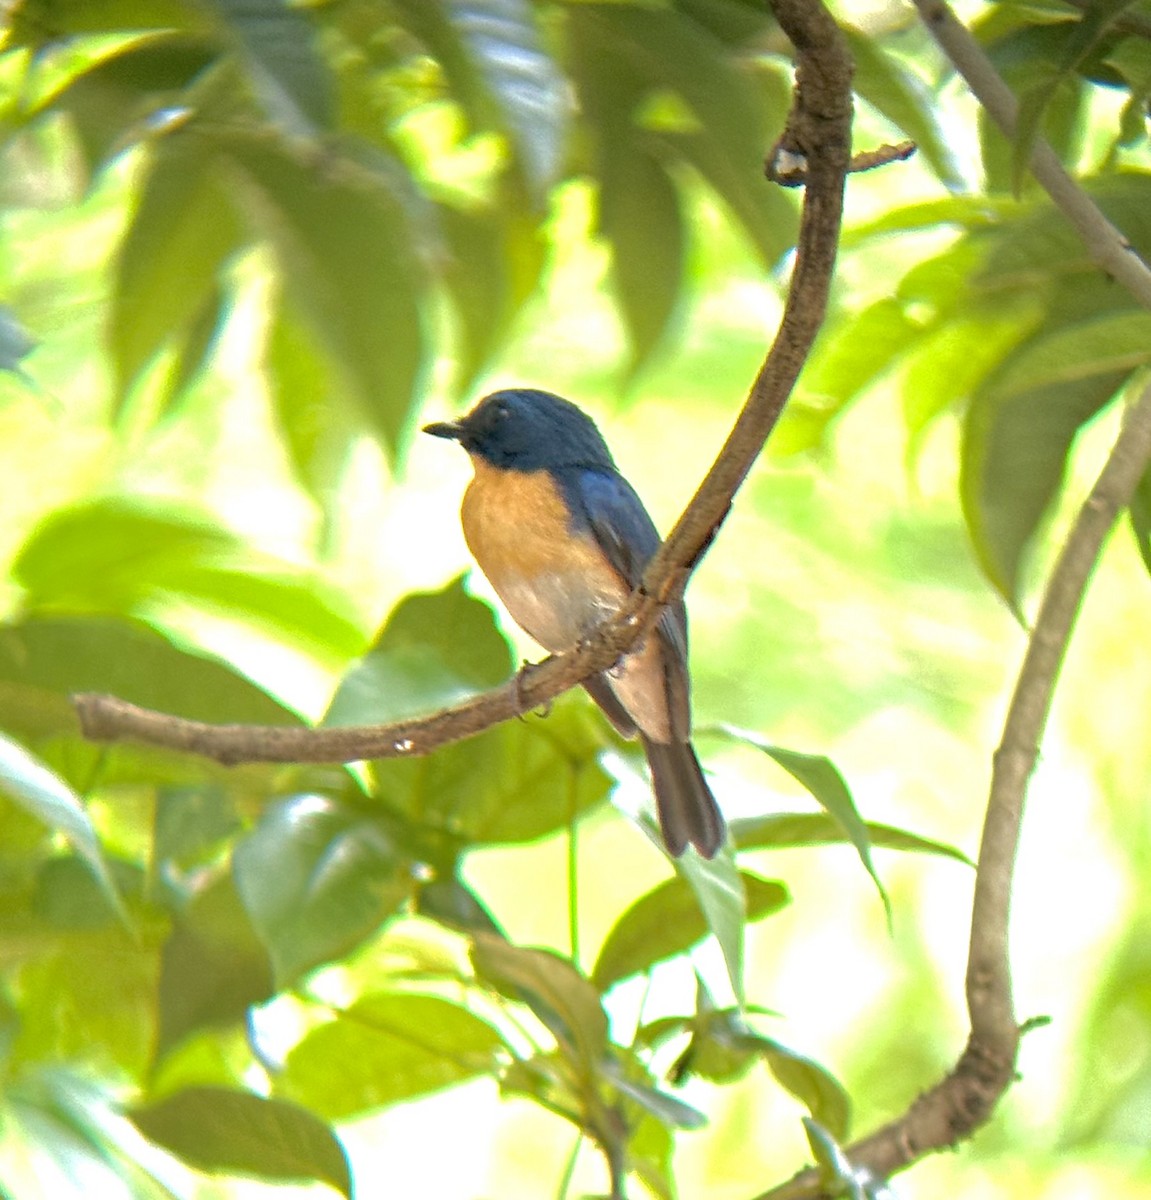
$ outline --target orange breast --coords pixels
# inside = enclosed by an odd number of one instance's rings
[[[622,604],[629,590],[605,559],[590,531],[573,532],[565,504],[547,471],[523,472],[499,470],[479,458],[473,458],[475,475],[465,494],[461,515],[464,534],[472,554],[516,622],[547,650],[566,649]]]

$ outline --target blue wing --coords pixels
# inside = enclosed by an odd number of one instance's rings
[[[572,468],[562,473],[558,479],[577,527],[590,530],[608,560],[631,589],[639,585],[645,568],[661,543],[657,529],[639,497],[629,483],[619,473],[585,468]],[[686,660],[687,646],[686,612],[682,601],[668,608],[660,623],[661,632],[681,660]]]

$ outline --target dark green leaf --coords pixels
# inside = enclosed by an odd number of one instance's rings
[[[773,813],[759,817],[736,819],[730,823],[732,839],[739,850],[842,844],[851,844],[851,839],[841,823],[826,813]],[[972,866],[971,860],[959,850],[949,845],[886,824],[867,822],[865,826],[868,839],[872,847],[926,853],[950,858]]]
[[[328,161],[311,160],[269,140],[237,133],[227,140],[226,148],[246,185],[240,195],[250,217],[278,254],[286,295],[342,377],[345,387],[389,448],[395,450],[409,417],[425,367],[426,338],[422,308],[427,279],[417,251],[429,240],[412,198],[411,178],[381,152],[347,151]]]
[[[384,993],[363,997],[333,1020],[310,1031],[291,1051],[276,1086],[331,1119],[347,1119],[381,1107],[406,1101],[494,1071],[502,1056],[502,1040],[493,1028],[467,1009],[436,996],[402,993]]]
[[[481,934],[474,938],[470,956],[478,978],[506,996],[524,1003],[553,1035],[567,1056],[579,1065],[582,1073],[595,1073],[607,1048],[608,1024],[598,991],[570,962],[549,950],[515,946],[496,936]]]
[[[143,1135],[196,1168],[210,1172],[236,1173],[280,1181],[315,1180],[326,1183],[351,1200],[352,1182],[346,1154],[332,1130],[306,1110],[294,1104],[241,1091],[217,1087],[190,1087],[149,1105],[131,1109],[127,1114]]]
[[[1063,35],[1058,57],[1045,63],[1038,78],[1020,98],[1013,143],[1014,186],[1019,190],[1047,112],[1057,92],[1063,85],[1076,83],[1075,74],[1096,47],[1118,16],[1133,4],[1135,0],[1091,0],[1078,21],[1059,30]]]
[[[1147,570],[1151,573],[1151,473],[1144,472],[1129,506],[1129,518],[1139,551]]]
[[[234,1025],[243,1019],[249,1007],[270,998],[274,989],[273,969],[266,949],[252,925],[230,876],[219,877],[200,889],[177,921],[162,951],[159,991],[160,1023],[156,1059],[160,1059],[187,1036],[200,1029]]]
[[[982,567],[1009,604],[1018,610],[1022,559],[1062,483],[1071,446],[1077,431],[1115,395],[1131,372],[1151,359],[1151,316],[1127,312],[1084,321],[1026,342],[980,390],[969,412],[964,432],[961,485],[965,516]]]
[[[278,987],[286,986],[311,968],[345,954],[374,931],[409,897],[413,886],[409,862],[395,848],[381,823],[318,795],[292,796],[266,809],[256,827],[236,845],[233,858],[234,882],[252,923],[271,955]]]
[[[434,879],[420,886],[416,893],[416,913],[458,932],[470,935],[478,932],[504,936],[502,929],[483,903],[463,881],[455,877]]]
[[[183,0],[41,0],[37,3],[21,3],[12,12],[8,44],[15,45],[41,46],[69,35],[111,33],[137,33],[141,31],[183,27],[194,15]]]
[[[352,725],[386,723],[443,708],[504,681],[512,671],[513,657],[488,605],[467,595],[459,578],[440,591],[407,596],[393,611],[371,650],[355,664],[340,683],[322,723],[328,725]]]
[[[142,371],[166,342],[191,328],[217,290],[224,265],[240,243],[240,228],[211,143],[196,134],[178,133],[161,140],[139,189],[135,211],[120,248],[115,271],[110,337],[121,401]]]
[[[314,136],[332,127],[335,114],[335,87],[331,73],[317,46],[317,29],[307,10],[280,0],[202,0],[214,13],[246,68],[246,72],[267,115],[292,136]]]
[[[222,291],[217,290],[208,295],[201,307],[175,341],[172,365],[165,383],[162,415],[167,416],[177,409],[208,367],[229,314],[228,302]]]
[[[656,963],[685,952],[705,937],[709,930],[695,894],[681,875],[666,881],[634,902],[617,921],[605,940],[592,973],[592,981],[602,992],[621,979],[648,969]],[[765,880],[749,872],[740,872],[746,895],[746,920],[757,920],[778,911],[788,903],[788,892],[779,882]]]
[[[198,786],[176,787],[162,787],[157,790],[153,834],[153,857],[163,870],[173,865],[185,869],[199,863],[210,854],[230,835],[236,832],[240,825],[236,796],[233,791],[216,784],[205,784]]]

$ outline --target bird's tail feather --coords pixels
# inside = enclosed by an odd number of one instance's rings
[[[689,742],[660,743],[641,735],[652,776],[658,816],[665,844],[671,854],[679,857],[690,843],[706,858],[713,858],[726,838],[726,827],[718,806],[705,779],[699,762]]]

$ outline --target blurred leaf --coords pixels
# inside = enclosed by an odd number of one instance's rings
[[[580,696],[560,699],[546,716],[504,723],[473,739],[442,747],[426,758],[380,760],[373,764],[376,794],[420,828],[443,835],[460,846],[531,842],[569,824],[571,819],[600,805],[611,791],[611,779],[597,761],[604,737],[601,724]]]
[[[9,305],[0,304],[0,370],[4,370],[25,378],[25,372],[20,364],[36,347],[36,341],[18,320],[13,309]]]
[[[805,1105],[813,1118],[838,1138],[846,1138],[850,1123],[850,1101],[844,1088],[834,1076],[819,1064],[771,1039],[756,1034],[757,1044],[773,1076],[787,1091]]]
[[[538,205],[560,174],[569,106],[562,77],[547,53],[537,31],[537,15],[527,0],[430,0],[405,0],[404,8],[410,19],[418,17],[417,28],[438,54],[461,96],[469,101],[473,118],[481,108],[477,83],[483,82],[483,109],[493,108],[498,115],[498,126],[508,134]]]
[[[722,41],[734,47],[739,47],[760,37],[775,28],[775,18],[769,9],[759,4],[757,0],[675,0],[675,6]]]
[[[326,725],[384,724],[452,705],[469,696],[495,686],[507,679],[514,665],[508,644],[498,629],[491,607],[467,594],[459,577],[437,592],[409,595],[395,608],[370,651],[351,668],[340,683],[322,723]]]
[[[75,34],[124,33],[183,26],[196,16],[182,0],[25,0],[13,9],[7,44],[37,46]]]
[[[946,226],[975,230],[1005,225],[1019,213],[1021,203],[1018,199],[974,193],[913,202],[888,209],[845,229],[841,244],[843,249],[853,249],[874,238],[886,235],[921,231]]]
[[[239,721],[257,725],[299,724],[296,717],[222,662],[177,648],[138,622],[87,617],[31,618],[17,624],[0,626],[0,725],[24,737],[63,733],[78,740],[77,719],[68,697],[76,691],[105,691],[146,708],[203,721]]]
[[[409,862],[392,844],[381,823],[318,795],[289,796],[265,810],[255,828],[236,845],[233,857],[234,883],[254,928],[271,955],[278,987],[286,986],[317,965],[342,956],[377,929],[410,895],[413,885]]]
[[[721,951],[733,992],[738,1000],[743,1001],[743,932],[747,919],[747,898],[744,892],[744,881],[729,847],[725,847],[712,859],[702,858],[697,854],[686,854],[676,860],[675,869],[686,881],[694,893],[709,930],[713,933]]]
[[[157,955],[153,937],[145,930],[128,931],[120,921],[98,927],[63,929],[38,924],[35,950],[20,967],[14,994],[19,1004],[19,1023],[10,1058],[21,1063],[70,1063],[97,1076],[139,1079],[147,1068],[157,1024],[156,1003]]]
[[[205,515],[167,506],[160,508],[132,498],[111,496],[77,504],[50,514],[24,545],[13,566],[14,577],[29,591],[26,608],[86,608],[123,613],[150,612],[150,605],[177,597],[207,609],[238,616],[265,630],[274,630],[293,646],[342,663],[363,646],[363,635],[344,597],[315,578],[303,577],[285,564],[262,559]]]
[[[917,145],[941,183],[953,190],[963,189],[965,182],[950,141],[937,119],[937,107],[929,90],[916,74],[883,49],[878,38],[867,35],[849,25],[843,27],[855,66],[853,85],[855,91]]]
[[[196,133],[184,132],[160,140],[138,191],[135,211],[119,249],[115,270],[110,336],[120,402],[162,346],[177,335],[190,329],[216,292],[224,265],[240,244],[241,231],[232,200],[209,141]]]
[[[647,1116],[638,1123],[627,1144],[627,1168],[638,1177],[657,1200],[675,1200],[676,1194],[673,1171],[674,1136],[668,1125],[652,1116]]]
[[[676,187],[659,161],[645,152],[641,142],[608,145],[600,160],[599,230],[611,245],[613,285],[631,344],[630,374],[634,374],[656,354],[669,328],[684,285],[686,233]]]
[[[1151,573],[1151,473],[1145,471],[1132,498],[1129,508],[1129,518],[1138,549],[1147,570]]]
[[[198,863],[240,827],[236,796],[233,791],[216,784],[204,784],[197,786],[171,786],[157,788],[153,832],[153,857],[163,870],[174,865],[185,868]]]
[[[278,1181],[316,1180],[327,1184],[351,1200],[352,1184],[347,1156],[332,1130],[308,1111],[292,1103],[222,1087],[190,1087],[154,1103],[130,1109],[127,1115],[144,1136],[200,1170],[251,1175]]]
[[[1119,15],[1132,5],[1136,0],[1091,0],[1077,21],[1060,29],[1063,36],[1059,56],[1045,63],[1039,79],[1020,96],[1013,143],[1014,190],[1020,190],[1045,117],[1060,86],[1076,83],[1075,75]]]
[[[316,26],[306,9],[278,0],[201,0],[217,17],[221,27],[246,65],[246,72],[267,115],[289,135],[311,138],[332,127],[335,115],[335,84],[325,60],[318,51]]]
[[[240,171],[245,212],[275,250],[280,263],[285,294],[340,373],[346,387],[388,448],[395,453],[423,377],[427,346],[422,309],[427,280],[417,252],[428,240],[406,171],[379,151],[355,151],[349,145],[341,156],[316,161],[258,136],[236,133],[227,138],[226,151]]]
[[[458,367],[455,379],[456,391],[465,395],[510,337],[513,321],[540,284],[548,244],[538,223],[527,215],[513,180],[503,179],[497,195],[488,205],[463,207],[444,203],[439,206],[439,220],[449,253],[440,273],[450,295],[459,325]]]
[[[199,310],[175,340],[173,362],[166,380],[161,415],[166,416],[173,412],[185,398],[200,376],[209,365],[217,343],[229,314],[228,302],[223,293],[218,289],[208,295]]]
[[[773,813],[758,817],[734,819],[730,824],[732,838],[738,850],[745,850],[837,844],[852,844],[850,835],[836,818],[826,813]],[[883,823],[865,822],[867,837],[872,847],[918,852],[947,857],[971,866],[973,862],[959,850],[949,845]]]
[[[162,948],[159,993],[160,1022],[156,1058],[161,1059],[175,1046],[196,1030],[240,1023],[250,1006],[268,999],[274,992],[274,974],[267,950],[252,925],[231,876],[223,874],[196,892]]]
[[[695,894],[681,875],[666,881],[639,898],[618,918],[600,950],[591,978],[596,987],[604,991],[620,980],[648,969],[656,963],[685,952],[705,937],[709,930]],[[757,920],[778,911],[789,902],[788,892],[780,883],[763,879],[749,872],[740,871],[746,895],[746,920]]]
[[[605,1072],[620,1092],[668,1128],[691,1130],[702,1128],[707,1124],[707,1118],[697,1109],[681,1101],[646,1081],[631,1078],[610,1058],[605,1061]]]
[[[993,584],[1016,612],[1020,602],[1020,575],[1024,555],[1061,485],[1073,440],[1078,430],[1116,394],[1131,371],[1151,360],[1151,316],[1129,312],[1085,321],[1033,339],[1023,345],[980,390],[969,411],[964,433],[961,485],[965,516],[981,565]]]
[[[434,879],[418,887],[415,898],[415,912],[448,928],[464,934],[488,933],[503,937],[503,930],[484,904],[464,882],[456,877]]]
[[[122,909],[108,899],[107,885],[96,876],[85,859],[77,855],[54,855],[42,864],[36,878],[36,890],[32,900],[32,910],[56,929],[67,930],[99,929],[115,922],[122,914]],[[113,859],[107,865],[107,876],[117,896],[131,900],[138,899],[143,892],[144,872],[140,866],[122,859]]]
[[[263,369],[268,382],[278,432],[298,482],[318,503],[330,524],[338,514],[339,488],[356,439],[359,425],[355,407],[341,404],[334,378],[335,366],[323,352],[308,326],[283,305],[276,303],[264,347]]]
[[[59,777],[21,745],[0,734],[0,790],[48,827],[62,834],[85,862],[114,912],[123,914],[122,904],[107,868],[96,832],[80,797]]]
[[[551,1033],[567,1056],[579,1066],[581,1075],[595,1075],[608,1048],[608,1024],[598,991],[572,963],[550,950],[515,946],[494,935],[480,934],[473,938],[471,959],[478,978],[505,996],[525,1004]]]
[[[834,1135],[814,1119],[805,1116],[803,1124],[815,1162],[821,1173],[821,1182],[835,1194],[847,1196],[851,1200],[866,1200],[859,1177],[859,1173],[839,1145]]]
[[[843,831],[848,841],[854,846],[863,865],[879,892],[889,924],[891,920],[890,899],[874,866],[871,855],[871,844],[867,825],[859,814],[847,785],[831,760],[821,755],[811,755],[771,745],[754,733],[725,727],[726,734],[733,739],[761,750],[806,789]]]
[[[1052,25],[1029,25],[1013,30],[987,46],[988,53],[999,72],[1018,97],[1025,97],[1034,90],[1047,88],[1064,46],[1066,23]],[[1060,159],[1066,162],[1073,160],[1075,146],[1082,133],[1086,91],[1077,75],[1064,75],[1051,91],[1043,112],[1042,132]],[[1017,156],[1014,147],[985,113],[981,111],[979,119],[980,140],[987,190],[1016,192]]]
[[[364,996],[332,1020],[311,1030],[290,1052],[276,1087],[332,1120],[342,1120],[421,1096],[494,1071],[502,1056],[503,1043],[495,1029],[467,1009],[437,996],[395,992]]]

